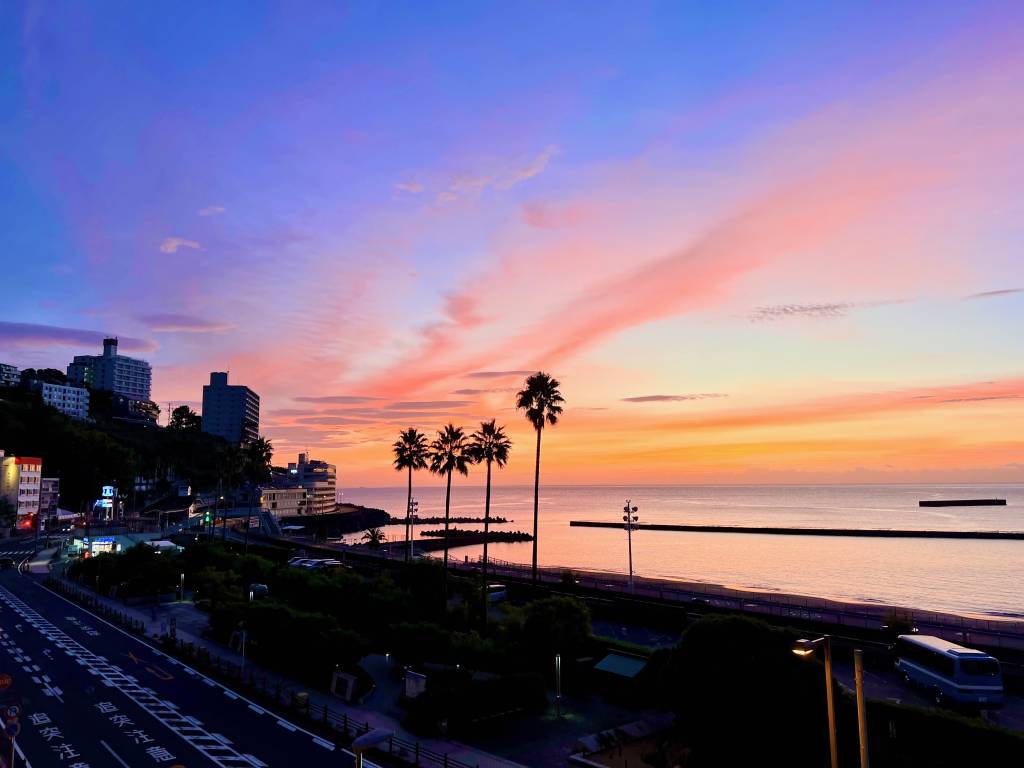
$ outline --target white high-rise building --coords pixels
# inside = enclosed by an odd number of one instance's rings
[[[117,354],[118,340],[115,338],[106,338],[103,343],[103,355],[76,355],[67,368],[68,384],[88,387],[95,390],[107,390],[132,400],[149,401],[152,377],[150,364],[145,361]]]
[[[89,411],[89,390],[83,387],[78,387],[48,383],[37,380],[31,383],[31,388],[41,394],[44,404],[55,408],[73,419],[84,419],[88,417]]]
[[[18,368],[13,365],[5,363],[0,363],[0,386],[17,386],[20,382],[20,373]]]
[[[336,466],[323,461],[310,459],[309,453],[299,453],[298,462],[289,463],[287,471],[280,474],[275,472],[273,485],[277,487],[292,488],[302,488],[307,491],[302,514],[325,514],[334,512],[337,504],[336,493]]]

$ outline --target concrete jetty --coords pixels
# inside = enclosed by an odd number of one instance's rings
[[[956,539],[1020,540],[1024,540],[1024,531],[984,531],[889,529],[822,528],[755,526],[695,525],[649,523],[635,525],[634,530],[752,534],[803,536],[875,537],[884,538],[931,538]],[[621,529],[622,523],[599,521],[573,520],[569,524],[574,527]]]

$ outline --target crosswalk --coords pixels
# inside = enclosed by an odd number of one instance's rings
[[[12,557],[17,556],[24,556],[32,554],[35,551],[33,547],[27,547],[29,548],[6,550],[0,550],[0,556],[8,556]]]

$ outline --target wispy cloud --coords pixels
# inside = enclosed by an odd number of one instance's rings
[[[1022,293],[1024,293],[1024,288],[1012,288],[1008,289],[1000,289],[970,294],[964,297],[966,300],[985,299],[998,297]]]
[[[81,347],[96,347],[98,351],[104,339],[112,334],[99,331],[37,324],[0,321],[0,343],[5,342],[15,345],[57,345]],[[126,351],[153,351],[159,347],[154,341],[121,336],[119,340],[119,349]]]
[[[465,374],[468,378],[484,378],[486,379],[519,376],[530,376],[537,372],[533,370],[508,370],[506,371],[478,371]]]
[[[676,402],[724,398],[729,396],[721,393],[700,393],[698,394],[668,395],[647,395],[622,398],[622,402],[640,403],[659,402]]]
[[[392,410],[440,410],[461,408],[471,404],[471,401],[461,400],[452,400],[448,401],[443,400],[439,401],[415,401],[395,402],[383,407]]]
[[[161,243],[159,248],[161,252],[169,254],[176,253],[179,249],[184,248],[196,250],[203,250],[201,244],[193,240],[177,237],[167,237]]]
[[[840,303],[787,304],[758,307],[747,316],[752,322],[765,322],[797,318],[831,319],[845,316],[858,305],[854,303],[845,302]]]
[[[549,145],[526,165],[511,171],[494,182],[494,186],[499,189],[507,189],[537,176],[545,171],[550,161],[560,150],[556,145]]]
[[[450,394],[465,396],[475,396],[484,394],[501,393],[505,393],[517,391],[516,387],[497,387],[495,388],[465,388],[454,390]]]
[[[197,210],[197,216],[206,217],[222,214],[226,211],[225,207],[218,205],[211,205]]]
[[[331,396],[296,396],[291,399],[297,402],[333,404],[360,404],[382,399],[377,397],[367,396],[337,395]]]
[[[403,182],[395,184],[395,191],[401,193],[414,194],[419,194],[424,191],[424,187],[421,183],[415,182]]]
[[[556,145],[549,145],[538,154],[524,162],[493,173],[462,174],[453,178],[447,189],[439,193],[436,198],[438,202],[444,203],[453,201],[465,195],[477,195],[489,188],[500,190],[507,190],[539,175],[546,170],[551,160],[560,151]]]
[[[153,331],[158,332],[211,333],[222,332],[235,327],[228,323],[212,321],[192,316],[180,314],[152,314],[140,316],[139,320]]]

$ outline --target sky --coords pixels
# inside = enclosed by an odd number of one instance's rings
[[[261,395],[261,431],[275,445],[275,464],[305,450],[338,464],[340,486],[400,485],[389,461],[398,430],[499,420],[516,444],[500,483],[531,482],[534,438],[513,397],[530,371],[545,370],[560,380],[567,407],[558,425],[545,431],[542,476],[550,483],[1024,482],[1024,5],[1017,3],[518,2],[66,3],[15,2],[0,5],[0,358],[23,367],[65,367],[74,354],[97,354],[104,335],[117,334],[122,352],[151,361],[157,403],[198,407],[210,371],[223,370]]]

